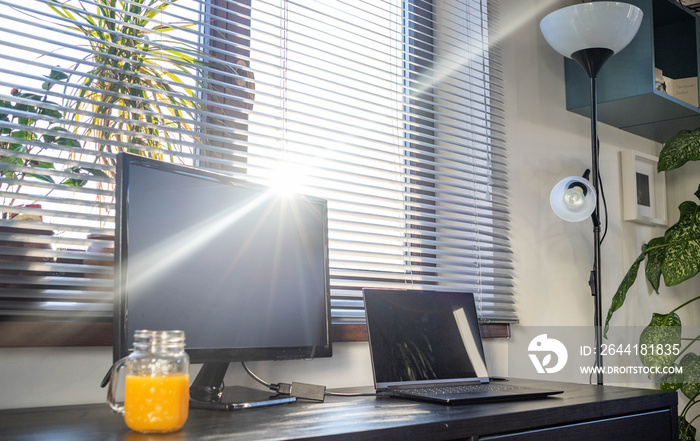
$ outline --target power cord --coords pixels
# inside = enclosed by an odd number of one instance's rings
[[[250,370],[244,362],[241,363],[246,372],[255,380],[266,387],[280,394],[289,395],[300,399],[304,399],[323,402],[325,398],[326,392],[326,387],[317,385],[296,382],[288,383],[270,383],[265,381]]]
[[[326,391],[325,395],[330,396],[350,397],[371,396],[378,396],[377,392],[371,393],[372,392],[363,393],[357,392],[359,393],[352,393],[332,392]]]
[[[319,401],[324,401],[325,396],[353,397],[368,396],[377,396],[377,393],[355,393],[333,392],[327,391],[325,386],[321,386],[294,382],[290,383],[271,383],[267,382],[257,375],[243,362],[241,362],[244,369],[253,379],[262,385],[280,394],[290,395],[298,398]]]
[[[250,376],[259,383],[268,388],[274,391],[279,391],[279,385],[274,385],[265,381],[250,370],[245,363],[246,362],[241,362],[241,364],[245,370],[248,374]]]
[[[598,174],[598,184],[600,192],[604,215],[605,220],[603,226],[603,233],[600,239],[601,246],[607,234],[608,230],[608,209],[604,189],[602,177],[600,173],[600,168]]]

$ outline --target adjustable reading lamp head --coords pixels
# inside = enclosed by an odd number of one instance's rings
[[[567,221],[574,222],[582,221],[591,216],[596,206],[596,193],[591,183],[586,179],[589,172],[587,169],[583,177],[570,176],[560,181],[552,190],[550,194],[550,204],[554,212],[561,218]]]
[[[548,43],[558,52],[564,56],[572,59],[581,65],[590,78],[595,78],[605,62],[614,54],[626,47],[635,36],[640,26],[643,14],[639,8],[629,4],[617,2],[589,2],[574,5],[557,10],[546,16],[540,23],[541,30]]]

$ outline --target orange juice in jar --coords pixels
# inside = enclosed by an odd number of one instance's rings
[[[125,382],[125,392],[124,415],[126,424],[133,430],[143,432],[169,432],[179,430],[185,423],[188,417],[189,399],[189,375],[183,374],[152,375],[127,375]]]
[[[187,420],[189,404],[189,358],[184,349],[184,331],[149,331],[141,330],[134,333],[134,351],[128,356],[118,361],[112,368],[108,393],[108,403],[113,410],[122,414],[128,427],[135,431],[145,433],[165,433],[180,430]],[[116,393],[118,374],[123,367],[126,372],[124,403],[117,403],[114,397]]]

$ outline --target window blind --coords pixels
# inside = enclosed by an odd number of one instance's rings
[[[502,89],[498,47],[489,39],[498,14],[487,0],[293,0],[27,0],[20,2],[0,1],[0,212],[0,319],[111,320],[115,153],[121,150],[229,174],[243,179],[328,199],[333,321],[337,323],[360,323],[364,321],[362,287],[466,290],[475,292],[481,319],[493,322],[516,322],[511,275]]]

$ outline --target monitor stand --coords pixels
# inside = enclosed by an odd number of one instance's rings
[[[190,408],[218,410],[235,410],[295,402],[297,398],[286,395],[279,395],[272,391],[267,391],[239,386],[223,387],[224,377],[230,363],[205,363],[201,369],[190,387]]]

